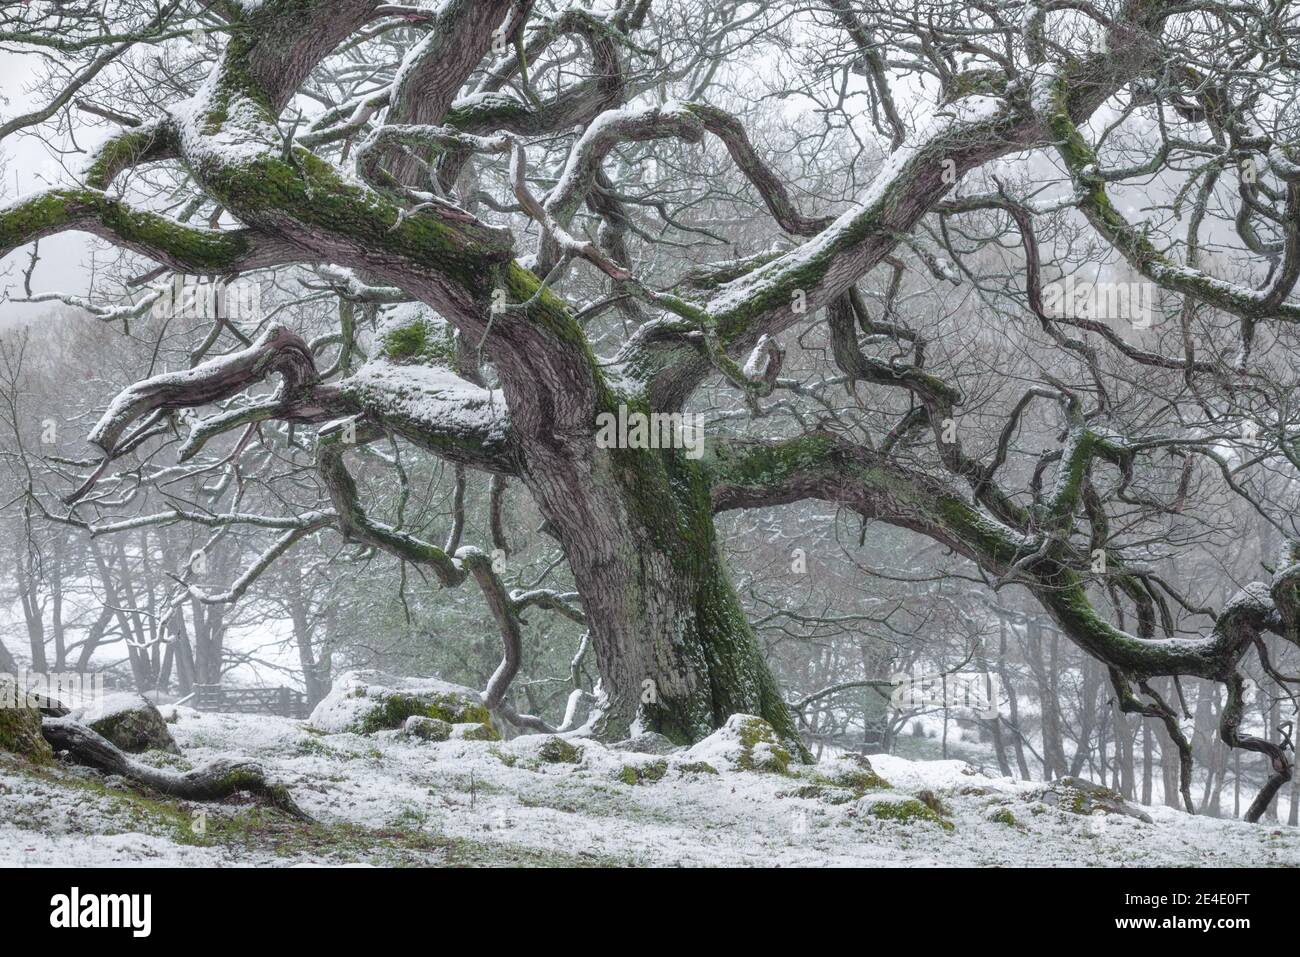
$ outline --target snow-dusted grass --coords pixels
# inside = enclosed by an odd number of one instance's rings
[[[1145,808],[1154,824],[1119,816],[1085,817],[1038,800],[1043,786],[984,776],[960,761],[912,761],[886,755],[871,760],[893,789],[860,791],[835,786],[852,762],[831,758],[791,775],[733,770],[720,760],[714,775],[683,751],[664,757],[618,752],[589,741],[574,740],[579,756],[533,737],[506,742],[451,741],[431,744],[388,731],[369,736],[312,732],[300,721],[262,716],[201,714],[182,707],[172,731],[190,763],[231,755],[254,758],[291,787],[298,802],[321,823],[307,827],[248,804],[198,805],[151,799],[90,772],[61,769],[36,777],[0,759],[0,865],[187,864],[594,864],[668,866],[1221,865],[1300,865],[1300,829],[1183,816],[1170,808]],[[953,828],[905,809],[921,791],[930,791]],[[207,811],[198,834],[194,812]]]

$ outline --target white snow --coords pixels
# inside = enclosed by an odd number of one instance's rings
[[[375,359],[363,365],[342,387],[356,392],[364,402],[393,415],[443,431],[451,428],[487,434],[497,439],[504,438],[507,425],[506,403],[499,390],[484,389],[462,379],[447,369],[425,365],[401,365],[381,359]]]
[[[330,693],[316,706],[307,722],[312,728],[329,733],[339,733],[353,726],[376,708],[380,701],[394,694],[454,696],[476,701],[478,693],[470,689],[434,678],[398,677],[377,671],[347,671],[334,681]]]
[[[544,763],[535,740],[414,742],[395,731],[369,735],[311,733],[302,722],[274,717],[200,713],[181,707],[172,731],[191,763],[241,755],[262,763],[322,825],[414,832],[429,839],[429,849],[385,851],[350,841],[290,842],[287,848],[176,837],[176,821],[166,827],[135,811],[111,788],[74,788],[25,775],[0,760],[0,865],[117,864],[211,865],[440,863],[474,858],[506,863],[600,863],[663,866],[1027,866],[1300,865],[1300,829],[1189,816],[1166,807],[1145,808],[1154,824],[1119,816],[1084,817],[1036,799],[1043,785],[985,776],[959,761],[920,762],[873,755],[874,768],[895,787],[837,805],[793,794],[843,763],[828,759],[793,776],[717,768],[719,775],[680,770],[701,755],[679,751],[665,758],[615,752],[589,740],[567,739],[582,748],[581,764]],[[948,808],[952,831],[926,821],[879,820],[870,811],[872,804],[911,797],[926,788]],[[621,769],[651,765],[666,760],[667,772],[655,783],[624,784]],[[230,804],[187,804],[178,819],[206,812],[208,823],[242,809]],[[104,781],[88,772],[57,771],[57,775]],[[1014,825],[991,819],[998,811],[1010,811]]]
[[[768,334],[763,334],[752,351],[745,364],[742,371],[746,378],[752,381],[762,380],[767,374],[771,360],[771,353],[769,349],[771,338]]]
[[[99,702],[91,701],[86,707],[73,709],[72,716],[80,720],[96,721],[113,717],[126,712],[138,709],[149,701],[136,692],[112,692],[104,695]]]

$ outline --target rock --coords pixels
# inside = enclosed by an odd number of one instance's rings
[[[77,709],[71,715],[111,742],[124,752],[138,754],[154,749],[176,754],[180,752],[163,717],[155,705],[142,695],[132,692],[106,694],[99,707]]]
[[[933,791],[926,789],[916,792],[916,797],[934,812],[937,816],[946,817],[952,815],[950,810]]]
[[[668,737],[656,732],[646,732],[622,741],[607,745],[612,750],[634,753],[657,755],[666,755],[680,749]]]
[[[1154,822],[1149,815],[1130,804],[1116,791],[1083,779],[1074,777],[1064,777],[1048,785],[1037,797],[1044,803],[1079,815],[1090,815],[1095,813],[1124,815],[1150,824]]]
[[[334,682],[332,690],[316,707],[308,720],[308,726],[327,733],[349,732],[367,734],[382,730],[401,728],[407,718],[418,715],[439,720],[452,725],[460,724],[491,725],[490,715],[478,692],[472,689],[431,678],[393,676],[377,671],[351,671],[342,675]]]
[[[791,755],[781,744],[775,731],[769,723],[757,716],[735,713],[721,728],[689,749],[684,756],[688,761],[705,761],[715,766],[725,765],[738,770],[787,774]]]
[[[600,747],[594,742],[576,743],[568,738],[560,735],[546,734],[525,734],[512,739],[508,745],[509,753],[522,763],[522,767],[537,770],[544,764],[561,765],[578,765],[584,760],[586,746]]]
[[[797,798],[815,800],[832,805],[847,804],[857,799],[860,795],[851,790],[841,787],[816,783],[803,785],[788,791],[778,792],[776,796],[780,798]]]
[[[834,786],[851,790],[860,796],[869,791],[887,789],[891,788],[891,784],[879,775],[865,756],[853,753],[843,755],[831,762],[826,778]]]
[[[403,733],[407,736],[429,741],[439,742],[449,740],[453,732],[453,725],[446,721],[421,715],[412,715],[406,719],[402,726]]]
[[[837,757],[838,761],[864,771],[875,773],[875,769],[867,755],[859,752],[844,752]]]
[[[551,735],[537,749],[536,753],[538,758],[547,763],[565,763],[576,764],[582,761],[583,749],[559,736]]]
[[[450,738],[460,740],[487,741],[494,741],[499,740],[499,736],[490,723],[476,722],[471,721],[452,724]]]
[[[628,785],[643,785],[652,784],[661,780],[666,775],[668,768],[668,762],[661,758],[634,764],[624,765],[616,775],[617,779]]]
[[[855,808],[879,820],[909,825],[919,822],[936,824],[946,831],[954,830],[955,826],[943,817],[929,804],[917,798],[907,798],[883,797],[872,795],[858,800]]]
[[[35,708],[27,707],[26,694],[20,694],[18,683],[12,675],[0,673],[0,751],[18,755],[34,763],[43,764],[51,762],[53,758],[52,749],[41,733],[41,712]]]

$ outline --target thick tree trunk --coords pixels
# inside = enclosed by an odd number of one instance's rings
[[[530,456],[528,486],[565,549],[586,613],[601,680],[603,703],[595,731],[606,738],[623,737],[632,727],[659,732],[682,744],[700,740],[738,711],[762,716],[791,744],[799,742],[795,726],[742,609],[719,552],[708,489],[700,468],[680,450],[600,449],[578,464],[547,449]]]

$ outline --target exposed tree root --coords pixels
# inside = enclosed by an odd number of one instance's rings
[[[42,734],[56,751],[65,751],[73,762],[107,773],[119,775],[164,794],[186,800],[216,801],[238,792],[247,792],[265,800],[271,805],[298,819],[309,822],[313,820],[293,800],[285,786],[268,782],[261,767],[251,762],[217,760],[185,773],[153,767],[133,759],[89,727],[65,717],[46,718],[42,722]]]

